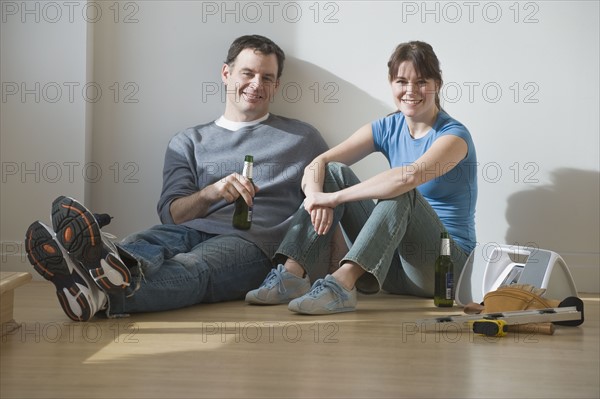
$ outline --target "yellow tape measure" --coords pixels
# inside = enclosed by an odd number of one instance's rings
[[[504,320],[499,320],[481,319],[472,321],[472,329],[474,333],[483,335],[488,336],[493,336],[502,337],[507,335],[507,331],[508,325]]]

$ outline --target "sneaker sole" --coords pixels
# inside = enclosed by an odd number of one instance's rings
[[[97,222],[92,213],[80,203],[71,198],[60,196],[52,203],[52,224],[58,240],[61,244],[80,264],[93,278],[99,287],[107,291],[118,291],[128,286],[131,278],[128,269],[121,260],[111,253],[105,254],[101,233]],[[120,277],[122,284],[114,284],[108,276],[115,276],[117,281]]]
[[[287,303],[296,298],[284,299],[277,302],[273,301],[269,301],[263,300],[254,295],[250,295],[250,293],[248,293],[245,298],[245,302],[246,302],[252,305],[267,306],[278,305],[287,304]]]
[[[90,304],[73,277],[72,271],[63,256],[60,248],[46,227],[39,222],[33,222],[27,230],[25,241],[27,258],[34,268],[40,275],[54,284],[56,288],[56,293],[60,304],[64,312],[71,320],[78,321],[87,321],[92,317]],[[76,303],[79,309],[73,309]]]
[[[293,312],[300,314],[309,315],[328,315],[340,313],[353,312],[357,309],[353,307],[351,308],[345,307],[347,308],[340,308],[333,310],[323,309],[311,310],[307,310],[299,309],[291,307],[288,306],[288,309]]]

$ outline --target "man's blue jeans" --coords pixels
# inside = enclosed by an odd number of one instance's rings
[[[340,262],[351,261],[357,263],[367,272],[356,282],[357,289],[363,293],[375,293],[382,289],[391,293],[432,297],[434,290],[434,265],[440,249],[440,233],[446,230],[434,210],[417,190],[412,190],[395,198],[375,202],[368,200],[344,203],[334,209],[334,227],[339,221],[352,245],[349,251]],[[301,207],[294,216],[291,228],[286,235],[275,256],[292,258],[302,265],[310,276],[322,275],[330,265],[323,253],[329,251],[333,228],[326,235],[320,236],[315,233],[308,213]],[[324,192],[335,192],[360,182],[349,167],[338,163],[331,163],[327,166],[324,187]],[[457,280],[468,256],[458,245],[451,240],[451,255],[454,265],[454,275]]]
[[[268,256],[252,243],[232,234],[226,235],[216,235],[204,233],[181,225],[168,224],[155,226],[150,229],[129,236],[117,245],[135,258],[139,264],[140,274],[133,270],[134,284],[125,292],[109,295],[110,313],[115,314],[160,311],[180,308],[204,302],[217,302],[242,299],[248,291],[259,286],[272,267],[272,263]]]

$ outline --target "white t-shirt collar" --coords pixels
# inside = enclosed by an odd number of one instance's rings
[[[266,115],[256,120],[252,121],[244,122],[240,122],[232,121],[227,119],[223,116],[219,117],[215,122],[216,125],[231,131],[236,131],[240,129],[258,124],[267,119],[270,115],[268,112]]]

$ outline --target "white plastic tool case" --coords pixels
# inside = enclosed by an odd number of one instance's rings
[[[463,306],[471,302],[482,303],[485,294],[502,286],[514,283],[521,284],[529,284],[546,290],[543,296],[552,299],[562,300],[570,296],[577,296],[577,291],[571,274],[564,260],[556,253],[548,250],[526,247],[498,245],[489,253],[474,250],[467,260],[456,285],[455,300],[458,305]]]

